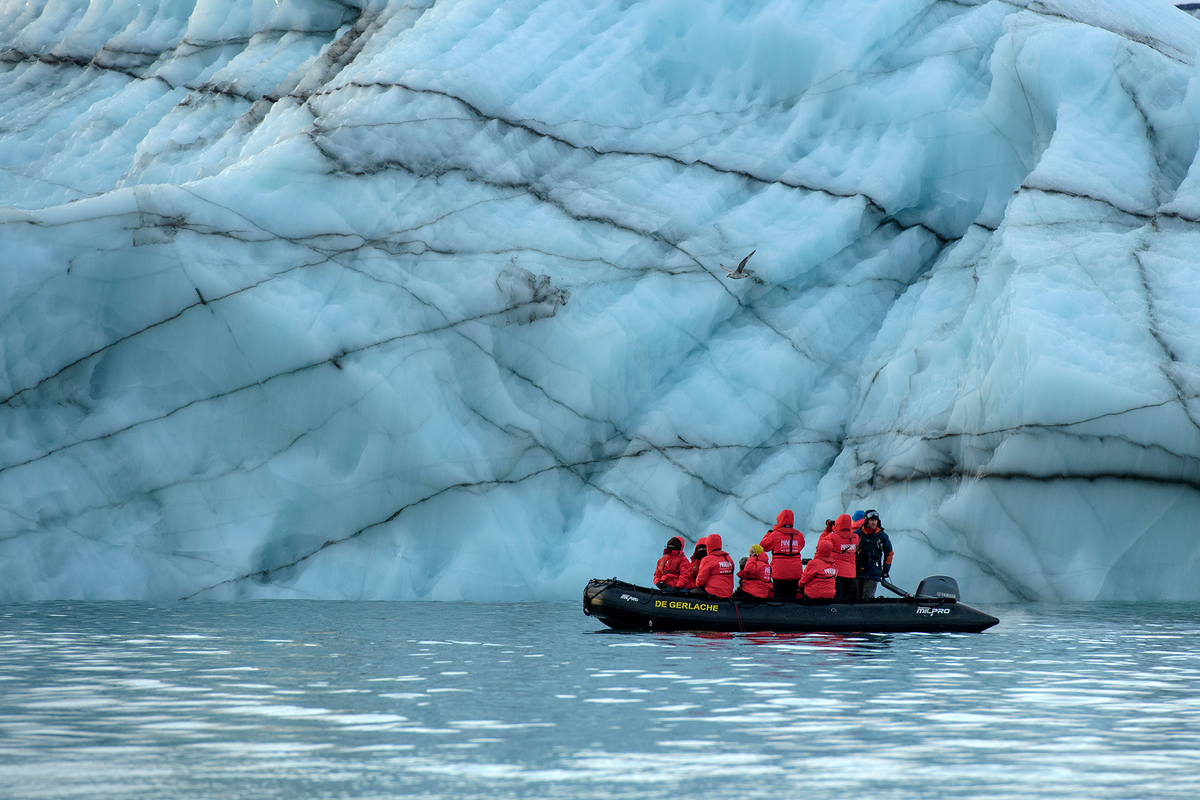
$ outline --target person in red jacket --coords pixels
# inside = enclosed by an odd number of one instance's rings
[[[762,546],[753,544],[750,549],[750,553],[742,569],[737,573],[737,577],[742,581],[734,596],[745,596],[761,598],[767,598],[771,596],[772,590],[772,569]]]
[[[815,557],[808,563],[800,580],[800,585],[805,598],[812,599],[834,599],[836,592],[837,566],[832,561],[833,544],[829,538],[821,537],[818,542]]]
[[[856,551],[858,535],[852,531],[853,523],[850,515],[842,514],[834,521],[827,521],[826,530],[821,539],[829,539],[832,549],[832,560],[837,569],[836,599],[851,599],[855,596],[857,568],[856,559]]]
[[[855,534],[859,536],[858,546],[856,549],[856,564],[858,559],[858,552],[861,548],[861,532],[865,522],[865,511],[859,510],[852,515],[851,531]],[[857,574],[849,593],[843,599],[862,599],[862,581],[858,578]]]
[[[660,589],[669,589],[690,588],[690,563],[687,557],[682,553],[683,541],[680,537],[671,537],[663,551],[663,555],[657,563],[654,578],[654,585]]]
[[[700,566],[704,558],[707,554],[707,537],[701,537],[697,542],[692,553],[686,586],[681,588],[691,589],[696,587],[696,580]]]
[[[793,528],[794,516],[792,511],[785,509],[778,515],[776,525],[765,535],[760,544],[764,550],[772,553],[771,565],[775,599],[794,599],[797,595],[798,581],[803,572],[803,560],[801,554],[805,541],[804,535]]]
[[[696,579],[696,588],[692,591],[701,591],[713,596],[726,598],[732,595],[734,587],[734,576],[735,566],[732,557],[722,549],[722,541],[719,534],[710,534],[706,539],[707,554],[702,561]]]

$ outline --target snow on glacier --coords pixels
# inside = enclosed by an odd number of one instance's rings
[[[957,576],[969,598],[1195,598],[1200,543],[1190,525],[1200,511],[1200,217],[1198,20],[1158,0],[798,2],[443,2],[0,0],[0,597],[304,597],[486,599],[576,596],[588,576],[646,580],[665,538],[720,533],[735,554],[755,542],[784,506],[811,532],[838,512],[878,507],[898,549],[893,576],[906,585],[937,571]],[[729,281],[723,272],[752,250],[753,280]]]

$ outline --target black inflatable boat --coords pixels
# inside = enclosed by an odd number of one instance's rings
[[[960,602],[957,584],[951,577],[936,576],[923,580],[915,596],[861,600],[797,600],[785,601],[751,598],[722,599],[671,590],[649,589],[613,579],[592,579],[583,592],[584,612],[616,630],[649,631],[901,632],[981,632],[998,623],[999,619]]]

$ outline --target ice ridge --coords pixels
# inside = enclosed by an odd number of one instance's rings
[[[444,2],[0,0],[0,599],[277,597],[499,599],[575,597],[593,575],[646,579],[665,539],[719,533],[734,553],[756,542],[785,506],[812,535],[828,515],[877,507],[898,551],[893,578],[909,585],[934,572],[956,576],[970,599],[1196,599],[1200,497],[1200,170],[1200,82],[1194,64],[1200,21],[1160,0],[697,2]],[[752,279],[731,282],[722,269],[754,250]]]

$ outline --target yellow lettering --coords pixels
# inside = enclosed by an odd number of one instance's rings
[[[714,604],[695,603],[687,601],[677,601],[655,600],[655,608],[666,608],[682,610],[690,610],[712,612],[716,612],[720,609],[718,605]]]

